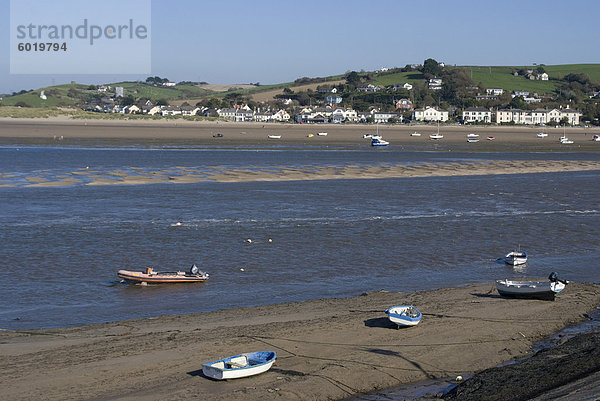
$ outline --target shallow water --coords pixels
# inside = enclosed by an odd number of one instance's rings
[[[600,282],[600,236],[600,172],[541,173],[537,174],[352,180],[131,185],[127,186],[88,186],[83,183],[63,187],[27,188],[25,178],[87,169],[103,173],[134,168],[152,170],[178,168],[298,167],[351,164],[365,166],[385,163],[466,162],[488,159],[600,160],[600,154],[465,154],[336,150],[269,150],[64,148],[0,147],[0,175],[11,187],[0,188],[0,268],[5,277],[0,283],[0,329],[26,329],[55,327],[319,298],[353,296],[371,290],[414,291],[506,278],[545,277],[552,271],[571,281]],[[131,286],[119,283],[116,273],[121,268],[140,270],[149,265],[158,270],[187,269],[193,262],[210,273],[210,279],[202,284]],[[527,265],[517,271],[496,260],[519,244],[531,257]]]

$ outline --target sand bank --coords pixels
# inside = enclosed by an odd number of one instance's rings
[[[252,167],[232,169],[216,167],[207,168],[177,167],[161,170],[143,170],[137,167],[130,167],[126,170],[109,170],[103,171],[86,169],[62,172],[54,175],[42,171],[43,176],[28,176],[23,179],[17,178],[12,174],[0,175],[4,179],[0,184],[5,187],[18,186],[39,187],[83,185],[99,186],[108,185],[137,185],[162,183],[185,184],[210,181],[217,182],[300,181],[317,180],[364,179],[463,176],[565,172],[570,171],[600,171],[600,161],[550,160],[483,160],[475,162],[455,162],[396,164],[379,164],[363,166],[350,165],[328,166],[313,165],[302,167],[292,167],[279,166],[268,168],[260,168]]]
[[[141,400],[262,400],[266,399],[309,400],[342,399],[357,393],[377,390],[430,378],[454,376],[485,369],[529,352],[533,343],[569,324],[584,319],[584,314],[600,303],[600,285],[572,283],[553,302],[534,300],[514,300],[501,298],[491,283],[423,292],[409,293],[379,292],[343,299],[323,299],[304,302],[176,316],[170,316],[60,329],[36,330],[25,332],[0,332],[0,386],[6,399],[17,400],[43,399],[50,400],[116,399]],[[277,364],[268,372],[251,378],[220,382],[210,380],[201,375],[201,363],[250,350],[275,350],[278,354]],[[383,310],[396,304],[415,304],[425,315],[417,327],[398,330],[387,319]]]

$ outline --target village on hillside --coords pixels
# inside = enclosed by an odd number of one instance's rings
[[[600,125],[600,86],[584,74],[567,74],[559,79],[550,77],[543,67],[514,69],[506,74],[521,80],[524,87],[530,88],[527,82],[553,82],[555,89],[542,93],[526,90],[512,90],[500,87],[486,87],[481,83],[475,84],[464,67],[450,67],[429,58],[423,64],[406,66],[401,69],[382,68],[373,72],[349,72],[333,83],[322,79],[301,78],[274,94],[270,99],[256,100],[250,92],[232,91],[205,96],[199,99],[185,98],[179,102],[164,98],[160,99],[145,97],[136,90],[120,86],[102,85],[89,87],[79,108],[92,112],[174,118],[212,118],[240,122],[284,122],[304,124],[332,123],[337,124],[359,123],[390,124],[431,122],[474,124],[571,125]],[[175,83],[165,78],[149,77],[143,85],[159,88],[175,89],[183,85],[197,85],[190,82]],[[377,83],[400,72],[421,78],[384,85]],[[43,90],[40,95],[43,100],[46,96]],[[306,89],[306,83],[314,87]]]

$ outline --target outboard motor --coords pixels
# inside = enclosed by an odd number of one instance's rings
[[[549,275],[548,279],[552,282],[560,282],[566,285],[569,283],[567,280],[563,280],[559,279],[558,274],[559,273],[553,272]]]
[[[194,264],[193,264],[190,269],[190,274],[195,275],[197,274],[199,270],[197,266]]]

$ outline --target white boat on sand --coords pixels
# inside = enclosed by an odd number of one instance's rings
[[[276,359],[276,353],[273,351],[258,351],[237,355],[211,362],[206,363],[202,365],[202,370],[204,375],[210,378],[218,380],[222,380],[246,377],[266,372],[272,367]]]
[[[429,138],[433,140],[443,139],[441,138],[445,137],[439,132],[439,123],[438,121],[437,132],[436,134],[429,135]]]
[[[515,281],[506,279],[504,280],[497,280],[496,283],[497,290],[499,294],[505,297],[518,298],[526,298],[539,299],[554,300],[556,294],[563,290],[568,282],[564,280],[559,280],[557,273],[554,272],[550,274],[548,282],[538,281]]]
[[[384,140],[381,137],[377,136],[378,137],[373,137],[371,142],[371,146],[378,147],[385,146],[389,145],[389,142]]]
[[[268,135],[268,139],[281,139],[281,135]]]
[[[421,313],[418,309],[411,305],[402,305],[400,306],[395,306],[391,307],[385,311],[390,321],[398,325],[398,327],[409,326],[413,326],[417,325],[420,321],[422,317]]]

